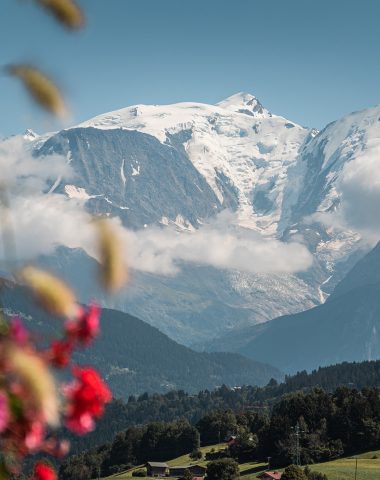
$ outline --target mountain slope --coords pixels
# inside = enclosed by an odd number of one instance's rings
[[[181,389],[191,392],[213,388],[224,383],[231,386],[247,384],[255,384],[264,385],[273,376],[281,379],[281,373],[274,368],[231,353],[198,353],[173,341],[153,327],[138,319],[124,313],[105,309],[102,314],[102,335],[94,344],[93,348],[85,353],[85,361],[95,363],[105,375],[115,394],[125,398],[129,395],[144,392],[161,392],[176,389]]]
[[[144,392],[163,392],[175,389],[181,389],[191,392],[213,388],[222,384],[233,386],[247,384],[265,385],[271,377],[281,379],[282,375],[279,370],[236,354],[226,353],[198,353],[173,341],[155,328],[133,316],[113,310],[103,309],[101,317],[101,335],[89,349],[80,351],[75,354],[76,360],[82,363],[95,365],[106,378],[115,396],[125,398],[133,394],[140,394]],[[2,301],[7,311],[20,312],[29,324],[27,325],[45,340],[58,333],[61,326],[60,322],[47,316],[33,305],[25,291],[8,283],[2,291]]]
[[[281,317],[261,325],[242,330],[210,343],[207,348],[222,348],[241,353],[260,361],[267,361],[274,365],[279,366],[287,372],[315,368],[344,361],[360,361],[380,358],[380,286],[376,265],[379,265],[380,253],[379,244],[372,251],[359,261],[337,287],[326,303],[312,309],[293,315]]]
[[[64,277],[75,289],[83,303],[87,303],[94,298],[109,308],[128,312],[146,321],[180,343],[191,346],[221,335],[235,328],[243,328],[254,323],[288,312],[297,312],[304,306],[314,306],[314,297],[310,292],[306,281],[293,275],[254,275],[235,271],[221,270],[207,266],[188,264],[181,265],[181,270],[174,276],[158,275],[135,271],[131,272],[131,280],[126,289],[111,298],[99,288],[96,262],[80,250],[60,248],[55,255],[39,259],[40,264]]]
[[[347,293],[356,288],[368,285],[376,284],[380,283],[380,241],[374,249],[357,262],[340,283],[338,283],[329,299],[336,298]]]
[[[177,149],[158,141],[155,137],[136,131],[124,130],[120,128],[112,129],[106,131],[90,127],[65,130],[49,138],[38,150],[38,155],[47,155],[51,153],[58,153],[68,157],[75,172],[76,185],[57,184],[54,191],[64,193],[70,197],[78,197],[87,200],[87,208],[94,213],[108,213],[119,216],[127,227],[140,228],[147,224],[159,223],[165,215],[174,221],[177,217],[186,219],[189,223],[196,225],[199,219],[204,220],[214,215],[223,208],[233,208],[233,202],[220,202],[204,178],[194,167],[181,148]]]

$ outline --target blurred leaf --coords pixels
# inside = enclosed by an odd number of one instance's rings
[[[31,266],[27,266],[19,272],[19,277],[31,290],[43,308],[54,315],[70,317],[74,316],[77,312],[78,308],[75,296],[71,289],[61,280],[49,273]]]
[[[114,292],[120,289],[124,284],[127,281],[128,275],[126,264],[123,255],[123,251],[121,239],[109,220],[103,219],[95,222],[97,228],[100,262],[100,269],[101,279],[104,286],[109,292]]]
[[[26,64],[7,65],[6,69],[8,73],[20,79],[31,96],[37,103],[40,106],[51,113],[59,117],[63,117],[67,110],[60,91],[56,85],[43,73],[34,66]]]
[[[82,11],[78,5],[74,0],[36,0],[38,4],[44,8],[55,17],[57,21],[58,21],[66,27],[70,29],[78,29],[84,26],[84,16]]]

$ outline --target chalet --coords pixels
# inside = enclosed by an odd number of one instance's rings
[[[146,467],[147,471],[147,475],[151,477],[165,477],[169,475],[169,468],[167,464],[162,462],[147,462]]]
[[[277,471],[265,471],[256,477],[264,480],[280,480],[282,476],[282,473]]]
[[[205,477],[203,476],[194,476],[193,475],[192,480],[205,480]],[[178,480],[185,480],[185,477],[182,477]]]
[[[206,473],[207,468],[201,465],[197,464],[193,465],[189,464],[191,465],[173,466],[169,467],[169,475],[172,477],[183,477],[186,471],[188,470],[193,476],[198,477],[204,477]]]
[[[232,435],[228,437],[227,436],[225,440],[227,444],[227,448],[229,448],[235,445],[237,442],[236,436]]]

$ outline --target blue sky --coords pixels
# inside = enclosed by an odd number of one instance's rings
[[[304,125],[320,127],[346,113],[380,103],[380,37],[379,32],[380,4],[378,0],[156,0],[84,0],[80,2],[87,14],[88,20],[86,30],[71,35],[56,25],[45,13],[38,10],[31,0],[1,0],[0,25],[1,64],[22,61],[34,61],[56,78],[71,104],[73,124],[101,113],[137,103],[171,103],[181,101],[196,101],[214,103],[239,91],[254,93],[268,109]],[[29,127],[41,132],[58,127],[34,108],[15,80],[0,76],[1,103],[0,134],[5,135],[22,131]]]

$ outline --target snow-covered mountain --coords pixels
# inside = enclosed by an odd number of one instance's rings
[[[217,211],[221,206],[232,208],[238,212],[239,221],[241,225],[256,229],[266,235],[276,234],[278,222],[282,213],[282,197],[289,167],[294,163],[301,145],[311,138],[315,133],[281,117],[273,115],[265,109],[255,97],[248,94],[241,93],[231,97],[215,106],[195,103],[186,103],[164,106],[138,105],[96,117],[79,125],[78,128],[94,128],[98,130],[108,131],[118,129],[145,133],[156,138],[164,145],[169,145],[181,150],[191,164],[208,184],[216,198],[212,207]],[[143,174],[143,167],[138,161],[129,160],[130,166],[122,162],[120,175],[123,180]],[[191,218],[186,218],[185,222],[194,223]],[[138,178],[132,178],[132,182],[137,182]],[[176,217],[168,219],[174,221]]]
[[[363,164],[369,151],[380,150],[380,107],[349,115],[321,130],[309,129],[269,112],[253,95],[239,93],[215,105],[195,103],[181,103],[173,105],[137,105],[99,116],[77,126],[46,137],[27,136],[38,156],[56,152],[65,155],[77,175],[70,185],[57,179],[51,190],[85,200],[88,210],[119,216],[127,227],[138,230],[150,225],[175,226],[184,235],[209,222],[225,209],[235,212],[239,228],[252,230],[265,237],[283,240],[302,239],[314,256],[314,263],[306,272],[291,274],[257,274],[185,263],[176,277],[136,272],[133,286],[115,299],[106,301],[108,306],[119,308],[134,314],[156,326],[172,337],[188,345],[285,314],[301,311],[321,303],[366,247],[361,242],[360,235],[347,225],[338,229],[322,224],[319,215],[339,212],[342,196],[342,183],[348,163]],[[93,296],[93,285],[79,274],[89,268],[91,263],[79,252],[73,253],[61,251],[51,260],[76,283],[83,300]],[[87,267],[78,268],[78,263],[88,263]]]

